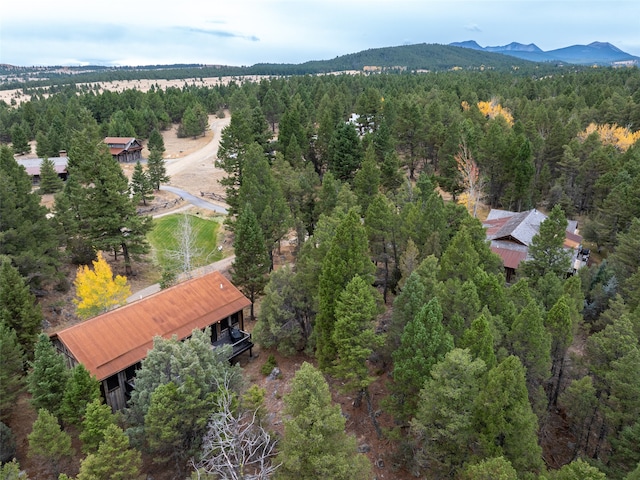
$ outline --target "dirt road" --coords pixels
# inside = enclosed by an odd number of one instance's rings
[[[213,115],[209,116],[210,131],[206,135],[210,136],[210,140],[200,148],[181,157],[179,152],[175,153],[179,158],[171,158],[173,154],[169,156],[166,161],[167,174],[171,177],[168,185],[176,187],[188,192],[195,196],[200,196],[200,192],[212,192],[220,194],[224,194],[224,188],[219,184],[219,180],[225,176],[225,172],[214,165],[219,146],[222,131],[230,122],[230,116],[227,111],[225,118],[218,118]]]

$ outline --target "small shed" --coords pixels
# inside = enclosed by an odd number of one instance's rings
[[[142,145],[136,138],[130,137],[105,137],[104,142],[109,148],[111,155],[119,162],[135,162],[141,159]]]
[[[91,319],[52,334],[51,339],[57,349],[65,358],[68,366],[72,367],[80,363],[101,382],[101,389],[106,401],[114,411],[124,408],[130,397],[136,372],[152,347],[154,336],[161,336],[168,339],[174,336],[181,340],[188,338],[194,330],[210,327],[212,348],[224,344],[232,344],[232,359],[253,347],[250,334],[244,331],[243,310],[252,303],[225,277],[219,272],[213,272],[200,277],[192,279]]]

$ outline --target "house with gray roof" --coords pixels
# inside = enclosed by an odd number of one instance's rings
[[[18,164],[24,167],[27,173],[31,178],[34,185],[39,185],[40,181],[40,171],[43,160],[42,158],[32,158],[30,159],[18,159],[16,160]],[[61,156],[59,157],[52,157],[48,159],[54,162],[54,168],[59,177],[63,180],[67,180],[67,174],[68,156]]]
[[[539,233],[540,224],[547,219],[546,215],[535,209],[522,212],[513,212],[505,210],[492,209],[483,224],[486,230],[491,250],[502,258],[508,283],[515,279],[515,273],[521,262],[529,260],[529,248],[535,235]],[[577,222],[569,220],[564,243],[564,248],[572,254],[572,271],[567,273],[573,273],[588,262],[589,251],[582,248],[582,238],[577,232]]]

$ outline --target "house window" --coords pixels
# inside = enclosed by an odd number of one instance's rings
[[[117,377],[117,374],[106,379],[108,393],[119,388],[118,375]]]
[[[230,324],[231,317],[226,317],[220,321],[220,330],[223,331],[229,328]]]

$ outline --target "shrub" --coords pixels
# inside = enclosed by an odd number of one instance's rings
[[[260,370],[262,374],[266,376],[270,374],[277,365],[277,363],[274,355],[272,354],[271,354],[266,361],[262,366]]]

